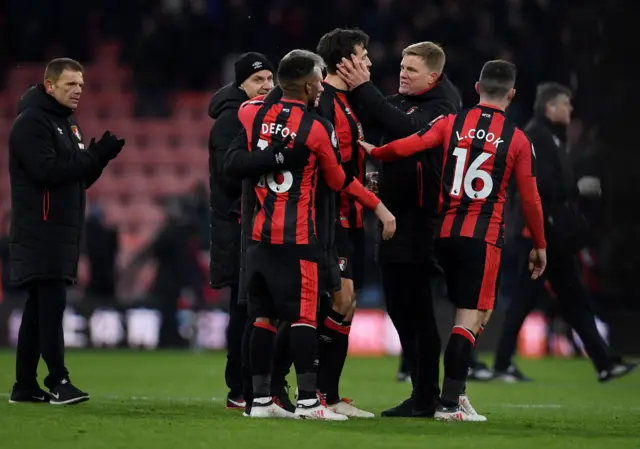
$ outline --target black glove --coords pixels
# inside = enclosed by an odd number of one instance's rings
[[[272,154],[277,168],[284,170],[291,170],[303,168],[307,165],[310,153],[308,149],[305,145],[295,145],[290,149],[286,148],[292,139],[289,134],[282,142],[267,147],[264,151],[270,151]]]
[[[119,139],[109,131],[106,131],[97,143],[93,137],[87,150],[93,153],[105,164],[116,157],[125,145],[125,139]]]

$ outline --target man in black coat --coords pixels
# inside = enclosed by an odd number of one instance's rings
[[[397,218],[397,228],[393,239],[380,242],[378,254],[387,311],[399,335],[402,347],[410,367],[413,390],[411,398],[400,405],[382,413],[383,417],[412,417],[433,416],[436,401],[439,396],[439,362],[441,346],[433,305],[431,278],[439,275],[433,247],[433,234],[439,190],[439,174],[441,170],[442,152],[423,152],[406,159],[382,164],[379,182],[379,197]],[[437,116],[458,112],[463,104],[458,92],[444,73],[445,55],[441,47],[431,42],[422,42],[411,45],[403,50],[398,94],[386,97],[370,82],[368,70],[356,62],[344,59],[338,71],[351,89],[349,99],[365,126],[365,132],[380,131],[385,142],[409,136],[424,127]]]
[[[66,286],[77,282],[77,266],[80,250],[81,234],[84,224],[86,189],[96,181],[110,160],[116,157],[124,145],[124,140],[119,140],[107,131],[99,142],[92,139],[87,149],[73,114],[78,105],[84,83],[82,65],[70,59],[63,58],[51,61],[46,67],[44,84],[30,87],[18,103],[18,116],[11,128],[9,139],[9,160],[12,211],[10,236],[11,282],[29,291],[19,332],[17,349],[16,380],[10,402],[50,402],[54,404],[73,404],[88,400],[89,396],[72,385],[64,362],[63,315],[66,304]],[[43,392],[36,379],[40,354],[48,366],[49,374],[44,382],[50,393]]]
[[[237,305],[238,296],[240,241],[240,199],[242,191],[241,181],[230,178],[224,174],[224,156],[233,140],[243,128],[237,115],[241,103],[257,96],[267,94],[273,87],[273,66],[264,55],[257,53],[245,53],[235,62],[235,81],[219,90],[212,99],[209,108],[209,114],[215,121],[210,132],[209,149],[211,223],[210,278],[212,288],[219,289],[230,287],[230,319],[227,331],[227,341],[228,351],[225,378],[229,391],[226,404],[227,408],[245,408],[245,402],[242,396],[241,346],[242,336],[247,319],[246,307]]]
[[[566,129],[572,119],[571,90],[554,82],[538,86],[533,119],[526,125],[525,130],[536,152],[538,189],[542,201],[548,247],[548,268],[542,279],[532,281],[528,275],[526,254],[531,250],[530,241],[520,236],[516,236],[511,241],[521,256],[520,276],[518,280],[517,292],[507,311],[502,333],[497,350],[494,367],[496,377],[511,382],[529,380],[512,362],[520,329],[524,320],[536,305],[546,278],[558,299],[557,303],[561,315],[576,332],[584,344],[587,353],[596,368],[598,381],[603,382],[629,374],[638,364],[624,362],[613,356],[597,329],[593,310],[575,263],[576,254],[587,242],[588,233],[580,216],[578,202],[580,196],[600,195],[599,181],[591,176],[576,179],[566,147]],[[514,207],[512,218],[515,230],[524,229],[524,219]]]

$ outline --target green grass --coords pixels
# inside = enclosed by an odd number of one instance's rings
[[[474,383],[469,386],[470,397],[477,410],[489,418],[487,423],[443,423],[426,420],[353,419],[339,423],[299,421],[251,420],[237,412],[224,410],[224,355],[168,352],[124,352],[116,351],[70,352],[67,359],[73,381],[90,392],[92,401],[73,407],[8,404],[8,392],[13,381],[14,353],[0,351],[1,380],[7,393],[0,398],[0,449],[106,448],[110,449],[281,448],[436,448],[519,448],[581,448],[640,448],[640,372],[606,385],[597,384],[591,364],[581,360],[521,361],[521,368],[537,380],[530,384]],[[408,396],[409,386],[393,381],[397,362],[395,358],[369,359],[349,358],[343,378],[342,394],[357,399],[358,406],[377,413]]]

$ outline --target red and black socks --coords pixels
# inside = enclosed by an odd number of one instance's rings
[[[318,361],[318,345],[317,330],[312,324],[300,322],[296,322],[291,324],[290,341],[291,354],[296,372],[298,388],[298,400],[305,400],[317,398],[316,392]]]
[[[253,393],[254,400],[271,398],[271,376],[274,351],[274,346],[277,330],[275,327],[269,324],[260,322],[255,322],[253,331],[251,337],[250,352]]]
[[[340,400],[339,391],[339,382],[347,355],[349,334],[351,327],[351,321],[344,321],[345,316],[334,310],[330,309],[327,314],[321,317],[322,321],[318,331],[319,347],[319,358],[318,389],[323,393],[328,404],[332,404]]]
[[[476,337],[472,331],[462,326],[457,325],[453,327],[449,341],[444,354],[444,365],[445,377],[441,396],[442,404],[446,407],[458,406],[459,397],[464,392],[469,367],[472,359],[472,352],[474,349]]]

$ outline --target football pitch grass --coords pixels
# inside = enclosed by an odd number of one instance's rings
[[[380,419],[331,422],[276,420],[253,420],[243,417],[239,411],[225,411],[224,354],[214,353],[109,351],[70,351],[67,358],[73,382],[91,394],[91,401],[75,406],[8,404],[8,397],[14,374],[14,357],[12,351],[0,351],[2,394],[0,398],[0,449],[106,448],[110,449],[213,448],[347,448],[351,449],[392,448],[489,448],[493,449],[532,448],[542,449],[561,448],[640,448],[640,371],[608,384],[600,385],[589,362],[584,360],[522,360],[520,367],[537,381],[528,384],[470,383],[469,393],[473,406],[489,420],[484,423],[444,423],[423,419]],[[342,395],[356,399],[356,404],[377,414],[408,396],[409,385],[394,381],[397,358],[352,358],[347,361],[342,384]]]

